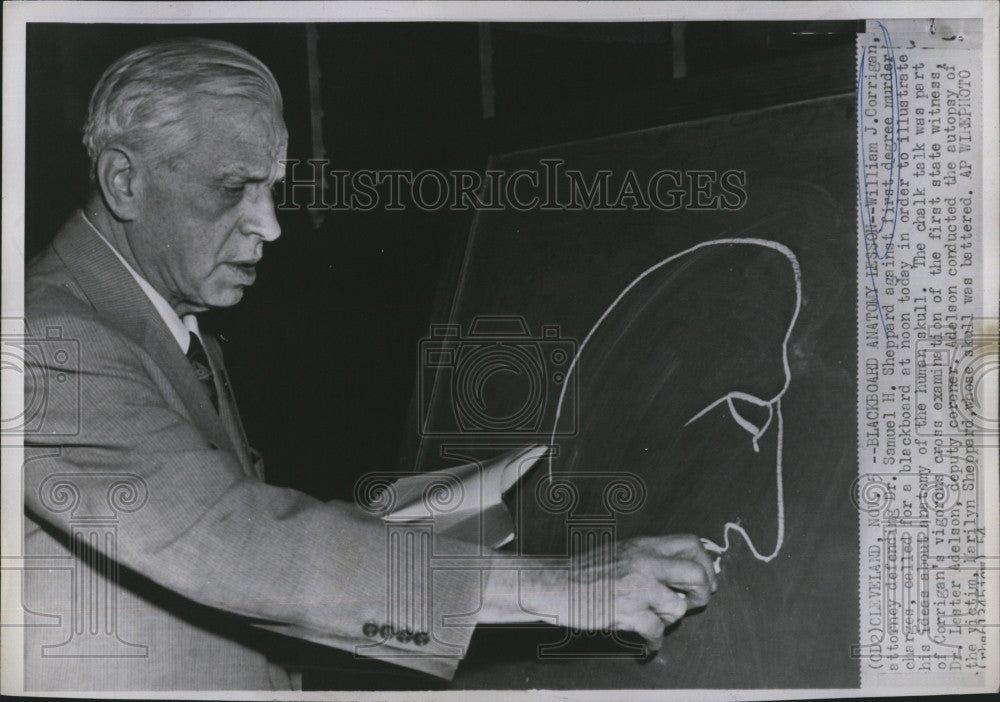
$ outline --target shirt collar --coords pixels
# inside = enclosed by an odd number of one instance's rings
[[[188,314],[180,317],[170,305],[124,258],[119,252],[101,233],[81,210],[81,215],[84,220],[98,236],[111,250],[131,275],[151,302],[184,353],[187,353],[190,342],[189,334],[193,333],[201,337],[197,317],[193,314]]]

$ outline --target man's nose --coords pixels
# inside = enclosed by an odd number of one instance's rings
[[[270,188],[259,188],[255,194],[247,198],[243,224],[243,232],[248,235],[256,235],[268,243],[280,237],[281,231],[277,218],[273,198]]]

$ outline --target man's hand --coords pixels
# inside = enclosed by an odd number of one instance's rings
[[[505,623],[532,621],[556,616],[560,625],[586,630],[611,629],[636,632],[645,638],[653,650],[659,649],[665,628],[683,617],[687,611],[705,606],[718,585],[711,559],[695,536],[688,535],[671,535],[659,537],[641,537],[574,555],[567,561],[539,557],[536,566],[491,571],[480,617],[481,623]],[[606,607],[606,593],[614,591],[612,607]]]

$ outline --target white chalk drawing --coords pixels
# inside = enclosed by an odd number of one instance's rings
[[[789,260],[794,274],[796,299],[794,310],[782,344],[782,359],[785,381],[779,392],[771,399],[764,399],[739,391],[733,391],[717,399],[688,420],[685,427],[697,420],[721,403],[725,403],[737,424],[751,434],[754,451],[759,452],[758,441],[776,418],[777,427],[776,473],[777,511],[777,533],[774,550],[766,555],[759,551],[746,531],[738,523],[728,522],[724,525],[724,537],[722,546],[706,538],[700,539],[707,550],[721,555],[730,549],[730,531],[735,532],[743,538],[754,557],[763,562],[769,562],[777,556],[783,544],[785,529],[785,518],[782,470],[784,424],[781,409],[781,399],[789,385],[791,377],[787,354],[788,342],[799,313],[801,304],[801,273],[798,260],[791,250],[781,243],[759,238],[723,238],[703,242],[662,260],[645,270],[628,284],[603,313],[580,344],[566,374],[567,382],[575,370],[579,359],[592,336],[614,309],[639,282],[660,268],[695,251],[711,246],[737,245],[756,245],[778,251]],[[768,409],[768,418],[759,428],[740,415],[733,402],[738,399]],[[565,382],[559,397],[550,444],[554,445],[556,432],[568,383]],[[551,480],[553,456],[551,451],[548,458],[549,479]]]

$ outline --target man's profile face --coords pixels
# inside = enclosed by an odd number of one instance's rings
[[[143,158],[141,165],[142,194],[138,214],[129,233],[129,242],[145,274],[179,314],[234,305],[242,298],[244,289],[255,281],[255,265],[263,255],[263,244],[280,236],[270,188],[282,176],[287,137],[282,118],[267,107],[242,98],[198,98],[185,113],[188,141],[173,158],[162,163]]]

